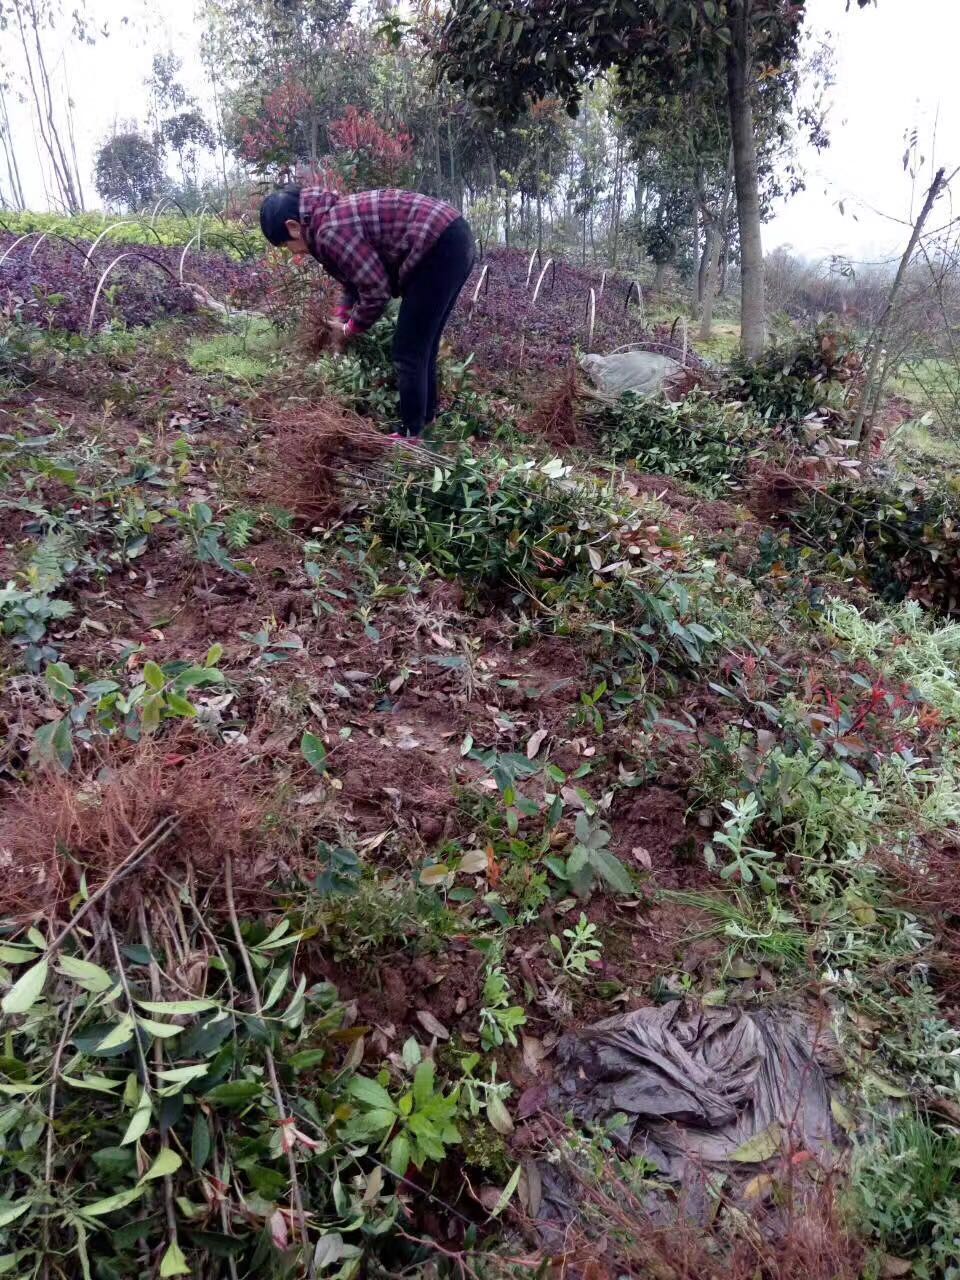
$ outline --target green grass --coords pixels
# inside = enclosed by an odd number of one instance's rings
[[[928,358],[904,363],[895,375],[889,380],[888,388],[891,393],[901,396],[920,410],[933,408],[939,414],[948,411],[954,415],[960,400],[960,369],[952,361]]]
[[[914,1275],[925,1277],[956,1275],[960,1254],[956,1233],[957,1208],[960,1197],[960,1139],[953,1130],[936,1130],[922,1113],[909,1112],[894,1119],[880,1120],[875,1136],[855,1152],[853,1185],[856,1214],[861,1224],[890,1254],[911,1256],[915,1261]]]
[[[267,319],[255,318],[243,321],[242,327],[208,338],[198,339],[189,346],[188,359],[191,366],[199,372],[225,375],[239,380],[251,382],[261,379],[269,372],[271,363],[283,350],[283,338]]]
[[[947,466],[951,468],[960,468],[960,443],[947,438],[936,429],[932,429],[921,422],[909,422],[896,432],[891,442],[891,453],[909,469],[913,467]]]
[[[699,354],[712,361],[719,363],[724,363],[730,360],[739,349],[741,336],[739,324],[731,321],[715,321],[713,325],[713,337],[707,342],[695,340],[695,347]]]

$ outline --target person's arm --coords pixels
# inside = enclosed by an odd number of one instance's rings
[[[322,256],[329,261],[335,272],[345,283],[345,290],[351,290],[355,298],[350,317],[345,326],[346,336],[355,336],[368,330],[384,312],[391,298],[390,282],[385,268],[378,254],[359,232],[352,232],[345,236],[339,228],[332,228],[322,239]]]

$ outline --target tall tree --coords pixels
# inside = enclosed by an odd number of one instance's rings
[[[200,110],[196,99],[186,91],[179,78],[183,61],[172,53],[154,55],[151,76],[144,82],[149,93],[151,106],[150,113],[154,142],[159,151],[169,149],[176,155],[183,189],[197,188],[199,151],[213,151],[216,144],[214,132]]]
[[[602,69],[616,68],[625,82],[646,84],[666,98],[699,92],[722,95],[732,140],[742,262],[742,343],[747,356],[757,355],[765,343],[765,316],[760,224],[761,209],[753,108],[757,87],[754,67],[762,66],[764,77],[776,76],[795,56],[804,7],[790,0],[615,0],[600,9],[590,0],[507,0],[494,8],[485,0],[455,0],[436,55],[439,72],[464,86],[477,102],[492,110],[516,114],[530,101],[556,92],[564,99],[571,114],[577,113],[585,85]]]
[[[362,84],[367,69],[361,48],[355,48],[352,60],[338,55],[355,33],[346,25],[354,0],[203,0],[210,56],[216,60],[228,82],[239,92],[233,111],[249,118],[257,112],[265,96],[285,82],[294,81],[303,86],[311,97],[304,124],[310,161],[316,163],[322,150],[320,130],[322,118],[335,119],[346,105],[368,107],[367,101],[348,98],[346,102],[331,103],[328,98],[345,71]],[[253,94],[250,85],[258,86]]]
[[[165,180],[162,157],[156,142],[131,128],[117,133],[103,142],[96,155],[95,181],[98,193],[108,204],[120,209],[136,210],[142,208],[162,191]]]

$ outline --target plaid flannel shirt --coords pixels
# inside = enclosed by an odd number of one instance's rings
[[[369,191],[346,197],[324,188],[308,188],[301,193],[300,216],[311,253],[343,287],[343,299],[335,314],[345,321],[348,334],[364,333],[382,314],[392,296],[398,296],[407,278],[444,232],[460,215],[456,209],[438,200],[415,192],[390,189]]]

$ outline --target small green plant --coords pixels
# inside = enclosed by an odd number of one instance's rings
[[[334,856],[321,873],[318,890],[309,892],[304,903],[304,918],[322,928],[334,956],[353,961],[376,954],[389,946],[409,946],[414,942],[427,949],[438,948],[443,940],[462,929],[462,922],[446,905],[440,895],[430,890],[413,887],[407,881],[394,877],[359,877]]]
[[[208,504],[200,502],[191,504],[186,512],[174,509],[169,513],[186,536],[200,564],[212,564],[230,574],[238,574],[240,570],[227,554],[221,542],[221,538],[225,531],[224,525],[214,520],[213,513]]]
[[[48,762],[56,761],[68,769],[74,760],[75,741],[91,742],[98,736],[110,736],[121,731],[134,742],[143,734],[155,732],[163,721],[196,717],[199,709],[190,699],[191,691],[223,684],[225,678],[216,665],[222,655],[222,647],[214,644],[208,652],[203,667],[180,661],[161,666],[149,660],[144,664],[142,681],[125,688],[119,681],[108,679],[81,680],[65,662],[49,663],[45,671],[46,685],[55,703],[65,711],[61,717],[47,722],[36,731],[32,748],[33,759]]]
[[[580,692],[580,703],[575,715],[575,722],[577,726],[583,726],[591,728],[596,735],[602,735],[604,731],[604,721],[602,713],[597,705],[607,693],[608,689],[607,682],[603,681],[591,692]]]
[[[633,881],[626,867],[607,849],[611,836],[608,827],[599,819],[581,811],[575,819],[575,839],[571,852],[565,857],[553,856],[546,859],[546,865],[557,878],[565,882],[578,897],[585,898],[592,892],[597,880],[601,880],[615,892],[629,895],[633,890]]]
[[[461,1058],[462,1077],[460,1081],[462,1110],[467,1116],[475,1118],[484,1114],[492,1127],[498,1134],[510,1134],[515,1126],[504,1103],[513,1091],[509,1081],[497,1081],[497,1063],[489,1060],[490,1081],[478,1079],[474,1074],[481,1061],[481,1054],[474,1053]]]
[[[0,634],[6,637],[11,645],[22,653],[24,665],[28,671],[37,672],[45,662],[57,659],[57,651],[50,642],[49,631],[52,623],[63,621],[74,613],[74,607],[70,602],[53,598],[47,593],[18,588],[14,582],[9,582],[5,588],[0,588]]]
[[[238,510],[230,513],[224,521],[225,540],[230,549],[236,551],[245,549],[253,540],[257,530],[257,518],[256,514],[246,510]]]
[[[449,1146],[458,1145],[461,1139],[455,1120],[459,1105],[459,1086],[445,1093],[437,1086],[434,1062],[426,1058],[416,1066],[411,1087],[395,1098],[386,1088],[390,1076],[384,1071],[375,1079],[359,1076],[351,1080],[348,1090],[358,1109],[345,1126],[344,1136],[353,1141],[379,1141],[378,1150],[387,1151],[387,1162],[391,1170],[399,1176],[405,1175],[411,1163],[419,1170],[429,1161],[443,1159]]]
[[[856,1149],[852,1183],[857,1215],[866,1231],[892,1256],[909,1256],[914,1263],[911,1274],[931,1280],[960,1275],[960,1238],[956,1229],[960,1220],[960,1136],[954,1130],[934,1128],[929,1118],[916,1111],[879,1121],[874,1137]]]
[[[517,1045],[516,1031],[526,1023],[526,1013],[522,1006],[510,1004],[512,994],[508,980],[500,964],[495,962],[488,965],[482,995],[482,1006],[480,1010],[480,1033],[482,1046],[486,1050],[502,1046],[505,1042],[513,1046]]]
[[[363,869],[361,862],[354,850],[341,846],[332,846],[322,841],[317,845],[317,855],[322,869],[313,881],[313,887],[321,896],[351,895],[357,892]]]
[[[597,927],[588,920],[582,911],[575,927],[562,930],[566,944],[556,935],[550,935],[550,944],[556,955],[556,962],[565,978],[580,982],[589,975],[591,967],[602,958],[602,946],[599,939]]]
[[[720,868],[720,877],[725,880],[738,876],[741,884],[750,885],[756,880],[765,893],[775,893],[777,881],[769,869],[776,856],[773,852],[746,843],[751,830],[760,817],[760,807],[756,794],[752,792],[748,796],[732,801],[724,801],[723,807],[732,815],[723,823],[723,830],[714,834],[712,841],[705,848],[705,858],[711,869],[718,867],[717,845],[724,851],[725,862]]]
[[[877,819],[882,815],[883,801],[875,783],[862,777],[858,779],[842,761],[829,759],[817,743],[789,753],[778,747],[768,754],[763,772],[757,783],[757,795],[767,824],[801,856],[813,858],[827,854],[837,857],[852,851],[863,852],[871,840]]]

